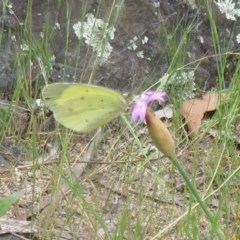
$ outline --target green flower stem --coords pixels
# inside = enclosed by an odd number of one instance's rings
[[[225,236],[221,229],[220,228],[218,223],[213,215],[209,210],[207,206],[200,196],[195,187],[190,180],[185,170],[184,170],[177,157],[176,156],[171,158],[170,158],[175,167],[176,167],[184,179],[191,192],[194,196],[198,202],[200,206],[206,215],[208,219],[212,226],[212,230],[216,233],[220,240],[225,240]]]

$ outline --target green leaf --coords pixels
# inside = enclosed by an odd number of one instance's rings
[[[25,191],[23,190],[16,192],[10,195],[4,197],[0,199],[0,217],[1,217],[9,210],[12,205],[16,202],[24,195]]]

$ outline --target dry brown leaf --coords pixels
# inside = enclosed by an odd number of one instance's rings
[[[190,137],[193,138],[197,137],[199,133],[199,129],[201,125],[201,123],[205,113],[210,111],[214,111],[219,106],[220,100],[220,96],[218,93],[212,92],[204,95],[202,99],[195,99],[185,100],[182,105],[181,109],[181,113],[185,119],[188,129],[190,133]]]
[[[219,100],[220,100],[219,94],[214,92],[209,92],[211,93],[208,93],[203,96],[203,100],[206,104],[206,108],[205,112],[217,110],[216,109],[219,104]]]

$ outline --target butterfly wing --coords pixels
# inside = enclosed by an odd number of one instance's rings
[[[62,124],[66,127],[79,132],[88,132],[100,126],[105,124],[114,118],[121,114],[124,109],[126,102],[124,98],[118,93],[110,89],[93,85],[82,84],[60,83],[56,83],[48,85],[44,88],[42,93],[44,99],[46,103],[53,112],[56,119]]]

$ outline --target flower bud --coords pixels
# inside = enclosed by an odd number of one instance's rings
[[[176,156],[175,151],[175,147],[173,139],[171,135],[166,127],[163,123],[154,113],[149,107],[147,107],[146,114],[146,122],[150,136],[151,137],[153,142],[158,149],[165,155],[170,158],[172,158]]]

